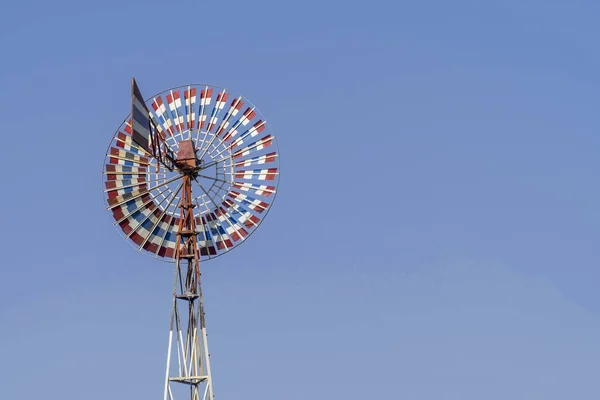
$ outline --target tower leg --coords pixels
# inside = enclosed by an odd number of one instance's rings
[[[202,293],[200,274],[199,255],[196,238],[196,229],[193,210],[195,206],[192,201],[191,192],[191,180],[189,176],[184,176],[176,250],[175,277],[167,359],[164,393],[164,400],[177,400],[187,398],[194,400],[213,400],[213,394]]]

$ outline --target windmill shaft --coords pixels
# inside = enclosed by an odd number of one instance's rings
[[[213,400],[213,394],[201,284],[200,273],[200,256],[198,252],[196,222],[194,216],[194,204],[192,194],[192,172],[184,173],[176,247],[175,279],[166,372],[164,396],[164,400],[176,400],[187,397],[191,400]]]

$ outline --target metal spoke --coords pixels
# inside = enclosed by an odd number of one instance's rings
[[[204,206],[208,213],[209,211],[210,213],[210,209],[208,205],[208,204],[204,198],[203,197],[205,196],[201,196],[196,198],[196,203],[199,210],[200,208],[200,204],[199,206],[198,198],[201,198]],[[202,215],[200,212],[199,214],[200,218]]]
[[[229,214],[225,208],[222,209],[225,209],[224,216],[224,221],[219,221],[222,222],[226,222],[228,226],[232,228],[237,232],[239,230],[235,225],[231,223],[227,217],[228,216],[229,216],[235,220],[232,215]],[[216,203],[212,197],[208,194],[204,188],[200,185],[201,188],[214,205],[215,205],[216,209],[220,209],[221,205]],[[229,240],[233,243],[235,241],[231,238],[230,234],[226,234]],[[222,240],[221,241],[223,242],[227,250],[228,247],[226,243]],[[221,233],[219,231],[217,226],[217,231],[221,237],[221,239],[222,239]],[[238,234],[242,239],[243,241],[243,237],[242,235],[238,233]],[[214,225],[217,225],[216,221]],[[242,227],[238,225],[240,229]],[[217,216],[217,220],[218,222],[218,218]]]
[[[230,182],[220,179],[207,176],[200,174],[198,174],[198,177],[203,177],[201,178],[209,179],[222,182],[233,185],[235,182],[232,181]],[[200,185],[199,182],[198,184]]]
[[[169,180],[168,180],[161,184],[156,186],[151,189],[140,192],[133,196],[114,205],[108,207],[107,210],[114,208],[123,204],[127,202],[142,196],[145,194],[150,193],[150,191],[155,189],[169,184],[170,183],[182,178],[182,176],[178,176]]]
[[[219,227],[216,221],[207,221],[210,227],[210,223],[212,222],[215,227],[215,229],[217,233],[221,239],[221,241],[224,245],[226,250],[228,250],[228,248],[227,244],[223,238],[222,234],[221,233],[218,228],[220,228]],[[196,179],[193,179],[197,182],[201,189],[209,199],[215,206],[216,210],[219,206],[211,197],[202,186]],[[230,240],[229,236],[227,236]]]
[[[113,224],[115,225],[120,224],[120,223],[129,218],[135,213],[139,211],[150,203],[154,201],[154,199],[151,194],[150,197],[149,195],[150,199],[147,201],[143,203],[137,208],[125,215],[120,219]],[[162,191],[166,191],[166,189]]]
[[[137,224],[135,228],[126,236],[128,238],[136,232],[141,227],[142,227],[145,222],[153,215],[154,211],[153,210],[148,214],[147,214],[143,220]],[[155,225],[149,232],[147,238],[151,236],[155,228]],[[157,204],[157,208],[158,207],[163,203],[166,198],[161,201],[161,202]],[[154,197],[153,199],[151,194],[151,201],[154,201]],[[143,243],[144,245],[147,239],[146,240],[145,239]],[[150,203],[151,202],[147,202],[146,204]],[[157,223],[160,221],[159,219]]]
[[[203,166],[200,170],[203,170],[211,167],[212,166],[217,164],[228,159],[232,159],[232,156],[227,156],[229,157],[223,157],[217,160],[214,160],[207,164]]]
[[[143,247],[152,235],[157,226],[159,225],[163,217],[167,211],[169,206],[174,200],[181,189],[183,185],[183,183],[182,183],[178,186],[177,190],[170,195],[171,199],[163,210],[160,216],[158,217],[156,222],[152,228],[149,234],[145,239],[141,245],[139,246],[138,250],[142,249]],[[159,206],[169,197],[165,197],[160,203],[158,203],[157,207],[161,207]],[[164,240],[164,235],[161,241],[161,245],[162,245],[162,240]],[[159,250],[161,246],[158,246]]]
[[[215,206],[216,207],[220,206],[217,204],[216,203],[206,191],[204,188],[196,178],[194,178],[194,180],[198,185],[200,188],[209,199]],[[205,176],[197,175],[203,177]]]

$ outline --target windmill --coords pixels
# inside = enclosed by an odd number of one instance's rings
[[[132,109],[114,135],[106,153],[103,175],[105,206],[122,236],[139,251],[174,264],[174,284],[164,388],[164,400],[187,398],[194,400],[212,400],[214,395],[209,357],[200,268],[202,263],[228,252],[240,244],[252,234],[264,219],[274,200],[279,177],[277,144],[264,118],[252,103],[226,89],[210,85],[192,84],[168,89],[148,99],[143,98],[136,81],[132,79],[131,97]]]

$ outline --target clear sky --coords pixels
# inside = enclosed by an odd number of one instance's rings
[[[600,191],[597,178],[600,167],[598,1],[374,1],[135,2],[3,1],[0,13],[0,106],[2,145],[0,164],[5,174],[0,199],[3,256],[0,284],[0,398],[61,399],[161,399],[166,354],[172,279],[171,266],[136,253],[117,233],[103,207],[100,181],[104,152],[114,132],[129,110],[130,77],[135,76],[146,97],[177,84],[208,83],[228,87],[258,104],[278,138],[282,171],[279,195],[269,216],[248,242],[203,267],[214,387],[217,399],[271,399],[552,400],[600,398],[600,295],[596,288],[600,279]]]

